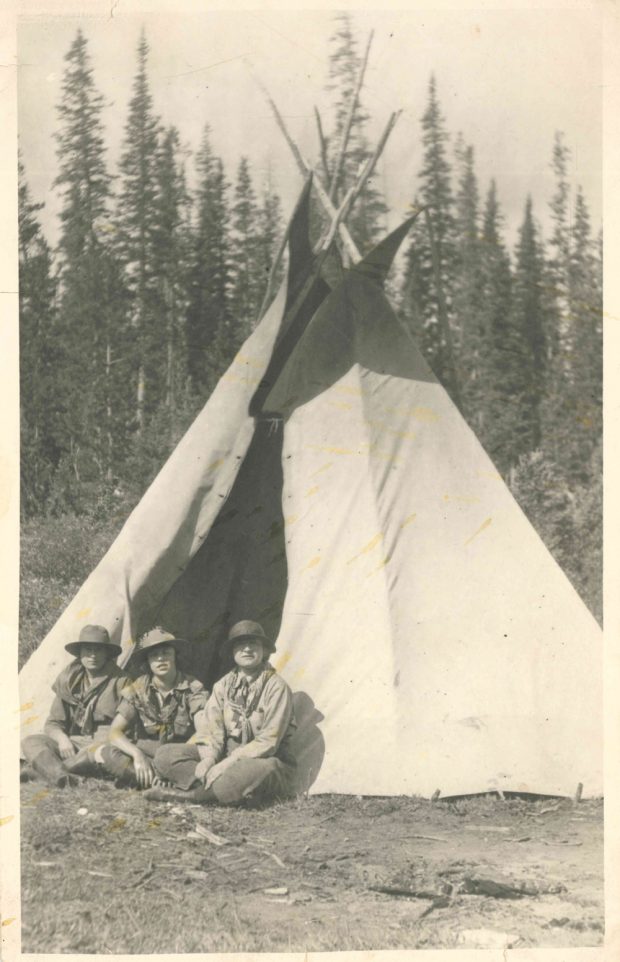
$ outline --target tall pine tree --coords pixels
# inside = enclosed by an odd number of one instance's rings
[[[55,298],[56,292],[51,252],[42,232],[37,213],[44,206],[32,202],[23,167],[20,161],[18,203],[19,254],[20,360],[21,424],[21,511],[26,516],[42,510],[48,495],[52,477],[63,450],[65,409],[62,396],[57,398],[55,369],[59,359]]]
[[[187,363],[193,390],[204,397],[212,387],[232,358],[237,343],[233,333],[230,306],[231,263],[228,188],[221,159],[214,154],[210,140],[210,129],[206,127],[196,160],[197,186],[195,198],[196,214],[196,227],[193,235],[189,279],[189,303],[186,318]]]
[[[259,212],[247,158],[242,156],[239,164],[232,211],[231,254],[232,258],[231,277],[231,312],[236,324],[238,343],[247,337],[253,328],[260,307],[263,290],[263,272],[261,268]]]
[[[334,96],[334,126],[327,143],[327,155],[331,194],[337,206],[356,179],[358,172],[371,153],[365,131],[369,116],[363,105],[360,96],[354,110],[349,138],[339,173],[336,169],[341,148],[343,135],[352,104],[362,63],[350,16],[346,11],[336,14],[336,28],[330,39],[329,74],[328,87]],[[380,190],[376,185],[377,176],[376,171],[369,179],[347,222],[353,237],[362,252],[367,252],[384,228],[387,209]]]
[[[58,248],[60,272],[59,341],[62,347],[62,357],[59,361],[59,389],[66,407],[64,465],[71,483],[97,479],[108,473],[111,454],[107,429],[99,414],[106,409],[107,382],[106,351],[108,340],[108,299],[106,255],[98,237],[101,224],[106,222],[111,183],[106,170],[102,120],[103,98],[96,90],[85,35],[79,30],[65,58],[61,103],[58,108],[60,129],[57,135],[59,172],[55,182],[61,198],[61,234]]]
[[[542,250],[533,216],[532,200],[528,195],[517,245],[510,323],[503,351],[506,361],[504,373],[508,396],[514,405],[514,432],[511,447],[513,459],[538,448],[541,441],[541,405],[544,394],[547,371],[545,324],[544,266]]]
[[[406,257],[404,281],[403,310],[419,340],[422,350],[435,373],[451,393],[454,400],[458,395],[458,386],[454,364],[454,354],[452,346],[453,274],[455,259],[455,234],[454,201],[451,183],[451,168],[447,153],[448,136],[438,100],[435,77],[430,76],[428,104],[422,119],[424,153],[423,164],[419,174],[421,184],[413,206],[425,205],[428,212],[428,221],[420,216],[415,223]]]
[[[152,356],[153,346],[160,334],[165,342],[165,331],[155,330],[161,318],[157,309],[158,285],[155,266],[154,251],[158,226],[156,211],[159,120],[154,113],[147,73],[148,44],[143,31],[137,47],[138,63],[125,131],[125,138],[120,162],[121,184],[117,207],[118,253],[124,268],[124,278],[130,301],[130,315],[135,337],[134,356],[135,415],[138,431],[144,428],[146,412],[155,408],[158,400],[153,384],[147,385],[147,368],[151,377],[158,360]]]

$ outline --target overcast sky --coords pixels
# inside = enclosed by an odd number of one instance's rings
[[[511,241],[519,224],[527,192],[532,194],[539,223],[548,232],[547,205],[553,189],[550,161],[554,132],[562,129],[572,153],[571,181],[583,185],[596,230],[601,220],[601,69],[600,26],[595,11],[369,11],[353,12],[353,24],[362,48],[371,28],[375,33],[363,101],[372,117],[368,135],[376,138],[394,108],[403,112],[385,151],[379,178],[390,208],[390,227],[404,216],[416,190],[421,157],[420,118],[425,108],[429,75],[434,71],[447,128],[454,136],[459,130],[474,147],[481,192],[495,175]],[[223,157],[230,177],[244,153],[261,178],[269,171],[288,213],[301,183],[292,159],[254,78],[258,77],[269,88],[306,157],[317,159],[313,106],[318,105],[328,123],[329,97],[326,93],[328,39],[334,28],[334,14],[327,11],[255,11],[194,15],[155,15],[24,20],[19,28],[19,99],[20,147],[34,199],[47,202],[42,218],[50,241],[57,240],[56,208],[51,188],[57,167],[54,141],[64,57],[79,25],[88,39],[96,85],[106,98],[104,118],[110,171],[117,162],[136,65],[135,50],[143,24],[150,44],[149,73],[155,109],[166,123],[178,126],[183,142],[193,150],[198,146],[205,122],[211,125],[214,149]]]

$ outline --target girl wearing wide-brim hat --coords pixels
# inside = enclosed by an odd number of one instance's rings
[[[183,671],[180,666],[182,655],[188,643],[161,627],[156,627],[145,634],[139,641],[137,651],[142,663],[143,673],[125,688],[112,727],[109,744],[102,749],[102,757],[106,770],[116,778],[119,784],[147,788],[158,778],[154,763],[161,746],[186,742],[195,733],[194,716],[204,708],[208,694],[200,681]]]
[[[121,652],[120,646],[112,642],[106,628],[98,625],[87,625],[81,630],[78,640],[67,644],[64,649],[75,658],[58,676],[52,686],[55,696],[43,733],[27,736],[22,743],[22,751],[34,772],[52,784],[59,786],[76,783],[79,775],[93,775],[99,771],[100,747],[108,738],[111,723],[117,712],[122,690],[130,679],[116,664],[116,659]]]
[[[276,648],[259,623],[246,620],[233,625],[223,646],[223,656],[232,656],[235,667],[216,683],[206,708],[199,718],[193,744],[163,747],[157,757],[156,766],[162,778],[176,789],[152,788],[145,796],[153,800],[189,800],[234,806],[246,799],[266,800],[293,794],[295,763],[290,744],[295,728],[291,690],[267,659]]]

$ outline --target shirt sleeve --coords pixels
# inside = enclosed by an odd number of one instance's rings
[[[205,693],[206,706],[196,714],[194,721],[196,732],[191,741],[198,746],[201,760],[208,761],[209,765],[213,765],[224,756],[225,746],[225,732],[223,708],[224,707],[223,688],[220,684],[216,684],[210,697],[207,701]]]
[[[67,727],[67,718],[65,704],[58,694],[54,699],[47,719],[44,728],[45,732],[56,730],[60,730],[66,733]]]
[[[261,727],[256,733],[254,739],[235,749],[230,756],[236,758],[265,758],[275,755],[293,717],[293,706],[291,690],[283,679],[276,675],[271,677],[266,685],[259,703],[258,710],[262,710],[263,716]]]
[[[208,692],[201,685],[199,689],[196,684],[196,689],[191,691],[188,697],[188,705],[189,713],[193,719],[198,712],[203,712],[207,702]],[[195,726],[197,720],[195,718]]]
[[[137,705],[138,699],[131,683],[121,689],[121,696],[120,701],[117,707],[117,713],[123,716],[130,725],[137,719],[138,715]]]

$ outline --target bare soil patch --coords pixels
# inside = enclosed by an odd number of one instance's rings
[[[456,948],[596,946],[603,941],[603,802],[586,800],[575,807],[569,801],[478,798],[433,803],[415,798],[302,797],[264,809],[228,809],[148,803],[138,792],[122,791],[105,782],[93,782],[74,790],[48,789],[35,781],[22,786],[23,952],[142,953]]]

